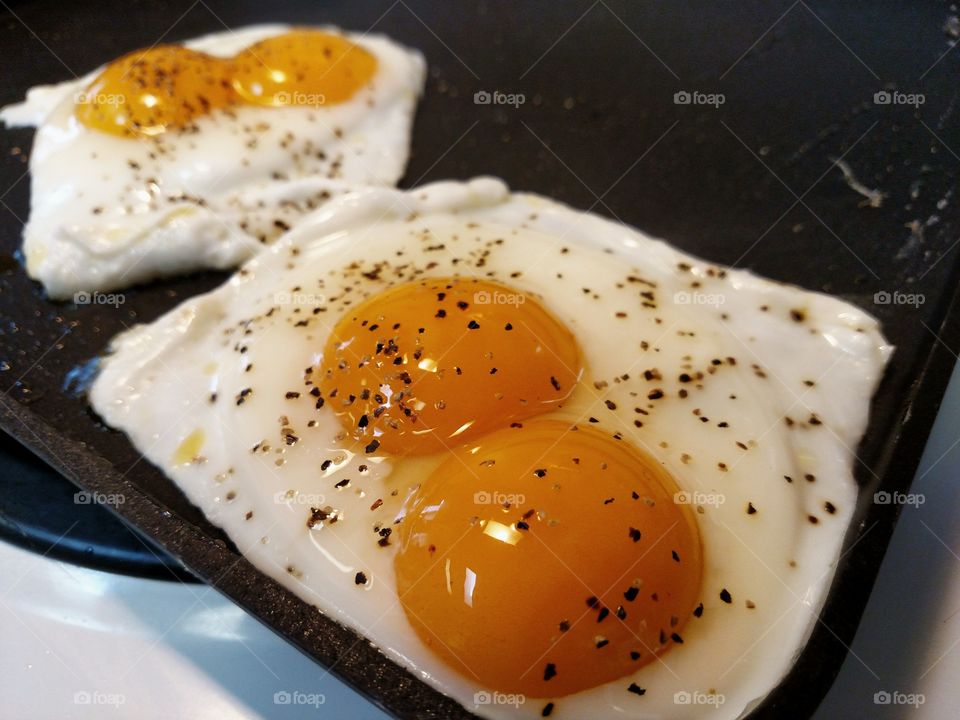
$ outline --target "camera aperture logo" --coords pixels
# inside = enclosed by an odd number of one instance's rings
[[[273,701],[275,705],[285,705],[308,706],[316,708],[325,704],[325,695],[321,693],[308,693],[300,691],[279,691],[273,694]]]
[[[91,492],[84,490],[74,494],[74,503],[78,505],[99,505],[118,506],[125,503],[125,495],[116,493]]]
[[[526,698],[524,694],[506,693],[495,691],[481,691],[474,694],[474,704],[478,706],[501,705],[509,705],[518,708],[526,702]]]
[[[518,493],[505,493],[497,491],[486,491],[482,490],[474,493],[474,503],[478,505],[500,505],[506,507],[510,507],[523,504],[525,501],[525,495]]]
[[[78,305],[108,305],[117,308],[125,303],[125,295],[121,293],[109,293],[81,291],[74,294],[74,303]]]
[[[899,91],[892,91],[882,90],[874,93],[874,104],[879,105],[905,105],[917,108],[925,103],[925,95],[921,93],[906,93]]]
[[[506,105],[518,108],[526,102],[525,94],[519,93],[505,93],[498,90],[490,91],[482,90],[474,93],[474,104],[479,105]]]
[[[498,291],[491,292],[486,290],[474,292],[473,301],[475,305],[505,305],[518,307],[526,302],[526,298],[524,294],[518,293],[510,293]]]
[[[706,93],[695,90],[692,91],[682,90],[674,93],[673,100],[675,105],[684,105],[711,106],[717,109],[725,103],[725,95],[721,93]]]

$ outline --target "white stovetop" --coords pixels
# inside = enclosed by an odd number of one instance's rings
[[[103,717],[142,720],[332,717],[382,718],[386,715],[209,588],[113,575],[58,562],[0,543],[0,717],[42,720]],[[932,719],[956,716],[960,699],[960,511],[960,370],[955,372],[912,490],[924,494],[924,504],[905,508],[850,655],[816,719],[851,717]],[[876,704],[877,693],[889,693],[891,704]],[[895,703],[923,699],[918,708]]]

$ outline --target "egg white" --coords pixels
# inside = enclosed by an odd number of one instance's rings
[[[167,151],[159,154],[154,141],[109,135],[83,126],[74,115],[75,102],[100,69],[76,80],[31,89],[25,102],[2,109],[0,117],[8,126],[38,126],[31,158],[31,213],[24,230],[23,250],[29,275],[43,284],[52,299],[65,299],[77,293],[114,290],[156,278],[210,268],[233,268],[327,199],[356,184],[394,185],[404,173],[414,112],[425,79],[425,62],[419,52],[401,46],[382,36],[345,33],[337,28],[322,28],[345,36],[377,57],[379,67],[370,82],[348,100],[337,104],[275,108],[240,105],[229,113],[214,112],[197,120],[197,132],[164,134],[162,142]],[[286,25],[260,25],[212,34],[184,42],[185,46],[219,56],[230,56],[256,42],[290,30]]]
[[[359,631],[391,658],[477,714],[496,718],[539,717],[547,700],[527,698],[520,706],[476,703],[487,689],[453,672],[425,648],[407,623],[396,594],[392,561],[396,544],[379,545],[408,493],[441,458],[391,460],[354,454],[343,446],[337,421],[326,407],[318,412],[303,383],[304,370],[317,362],[329,330],[345,306],[412,274],[492,277],[539,298],[577,336],[588,366],[584,384],[557,416],[574,421],[595,417],[595,427],[637,444],[663,463],[695,504],[704,549],[703,616],[689,621],[681,644],[627,678],[555,701],[552,717],[735,718],[756,704],[786,674],[814,624],[830,583],[858,492],[851,470],[856,445],[865,428],[870,399],[891,351],[873,318],[841,300],[704,263],[627,227],[531,194],[511,194],[501,181],[485,179],[439,183],[408,192],[369,188],[340,196],[249,262],[222,288],[187,301],[152,324],[135,327],[117,338],[89,395],[94,409],[172,479],[213,523],[223,528],[252,563],[329,616]],[[311,506],[337,510],[337,521],[308,529]],[[642,697],[626,690],[631,681],[647,690]],[[363,571],[368,583],[356,585],[355,573]],[[635,406],[647,411],[639,428]]]

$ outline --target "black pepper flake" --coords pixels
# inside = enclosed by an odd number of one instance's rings
[[[457,306],[460,310],[464,310],[468,308],[469,304],[466,302],[461,300],[457,302]]]
[[[639,696],[645,696],[646,690],[635,683],[631,683],[627,689],[630,692]]]
[[[335,487],[339,489],[349,486],[351,480],[347,478],[340,481],[335,484]]]
[[[534,475],[540,478],[544,477],[547,473],[546,469],[541,468],[534,470]]]
[[[721,590],[719,595],[721,600],[725,603],[729,604],[733,601],[731,595],[726,588]]]
[[[699,618],[701,617],[703,613],[704,607],[702,603],[701,603],[694,609],[693,614],[695,617]]]
[[[595,647],[598,649],[605,647],[610,641],[606,638],[600,637],[595,641]]]
[[[834,504],[827,500],[824,504],[824,508],[828,513],[833,514],[836,512],[836,508]]]
[[[367,582],[367,578],[364,572],[356,572],[355,579],[355,585],[365,585]]]
[[[529,525],[527,522],[523,521],[518,521],[516,524],[516,529],[521,530],[529,530]]]
[[[329,468],[332,463],[332,460],[328,459],[326,459],[321,463],[320,467],[321,471],[325,471]]]
[[[295,391],[288,391],[290,392],[286,392],[285,397],[287,399],[295,399],[300,397],[300,393]]]
[[[436,314],[435,317],[440,318],[445,318],[446,316],[446,311],[443,309],[439,309]]]
[[[753,504],[752,502],[748,502],[747,510],[746,511],[748,515],[751,515],[756,514],[757,510]]]
[[[550,379],[551,384],[555,390],[559,391],[561,388],[560,384],[558,380],[555,376],[551,376]]]
[[[681,636],[680,635],[676,633],[672,633],[670,637],[672,641],[678,644],[683,644],[683,640]]]
[[[641,653],[637,651],[631,651],[630,654],[630,658],[635,661],[640,659],[641,657]]]
[[[622,605],[618,606],[615,614],[618,619],[623,620],[626,618],[627,614],[625,610]]]
[[[474,330],[479,328],[480,327],[479,323],[474,320],[471,320],[467,325],[468,329]]]
[[[640,530],[636,529],[637,528],[630,527],[628,533],[630,538],[636,543],[641,539],[641,534]]]
[[[569,620],[564,620],[559,623],[559,630],[562,632],[567,632],[571,626]]]
[[[544,681],[548,681],[554,677],[555,677],[557,673],[555,663],[547,663],[544,670]]]
[[[587,598],[586,603],[588,607],[593,608],[597,607],[599,603],[598,597],[594,596],[590,596],[592,597]]]
[[[647,396],[649,400],[655,400],[663,398],[664,394],[662,390],[658,389],[654,389],[649,392]]]
[[[672,549],[671,553],[672,559],[676,562],[680,562],[680,558],[678,552]]]
[[[604,400],[606,407],[610,410],[616,410],[617,406],[613,401],[609,400]]]
[[[508,322],[504,327],[504,330],[509,331],[513,329],[513,328],[512,324]]]
[[[552,714],[554,707],[554,703],[548,702],[544,707],[541,713],[541,717],[548,717]]]
[[[624,594],[625,599],[630,602],[634,601],[637,597],[639,593],[639,588],[635,587],[630,587]]]
[[[366,454],[370,454],[374,452],[379,448],[380,444],[379,440],[373,439],[366,447],[365,445],[364,451]]]
[[[605,607],[602,607],[599,612],[597,620],[598,624],[599,623],[606,619],[610,613],[609,609]]]

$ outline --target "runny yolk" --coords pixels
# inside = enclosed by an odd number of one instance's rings
[[[370,80],[377,68],[377,60],[375,56],[341,36],[315,30],[296,30],[261,41],[240,52],[234,59],[235,65],[233,84],[240,96],[248,103],[275,106],[302,105],[315,106],[346,101]]]
[[[555,409],[573,392],[583,365],[574,336],[533,297],[494,282],[472,279],[440,278],[411,282],[376,294],[346,313],[333,329],[324,350],[319,373],[310,369],[326,406],[335,411],[345,429],[364,445],[367,452],[379,451],[399,455],[438,452],[482,434]]]
[[[406,515],[398,527],[400,546],[395,561],[398,593],[408,619],[422,641],[447,663],[482,688],[540,698],[564,696],[628,676],[683,640],[684,626],[698,602],[702,570],[701,546],[695,518],[688,506],[675,502],[676,484],[656,461],[627,444],[587,427],[538,418],[518,428],[503,429],[453,453],[425,481],[405,505]]]
[[[321,106],[347,101],[371,79],[377,68],[377,57],[341,36],[315,30],[295,30],[260,41],[229,58],[217,57],[176,45],[162,45],[128,54],[110,63],[75,100],[75,116],[86,126],[106,133],[130,137],[155,136],[167,131],[184,129],[200,117],[216,109],[239,103],[272,106]]]
[[[103,132],[125,136],[148,136],[157,135],[173,128],[184,128],[200,116],[233,103],[236,95],[230,83],[229,64],[222,59],[176,45],[162,45],[131,53],[109,64],[77,99],[75,106],[76,117],[86,126]]]

